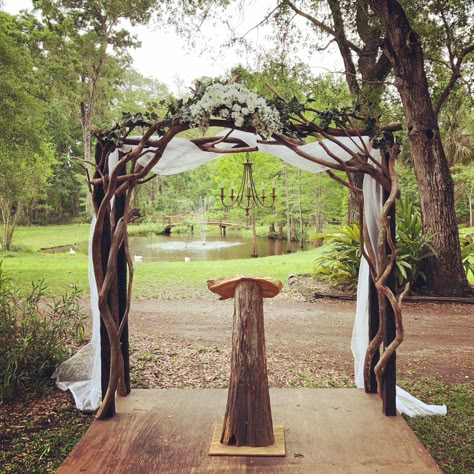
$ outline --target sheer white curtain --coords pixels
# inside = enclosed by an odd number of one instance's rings
[[[94,411],[99,407],[101,400],[101,369],[100,346],[100,314],[98,306],[98,300],[97,287],[93,270],[92,255],[92,238],[96,220],[95,215],[91,223],[88,249],[89,261],[88,270],[89,274],[90,302],[92,314],[92,334],[90,342],[83,347],[74,355],[59,366],[56,370],[52,377],[56,379],[56,385],[63,390],[70,390],[73,395],[77,409],[84,411]]]
[[[71,390],[79,410],[96,410],[101,402],[100,347],[100,314],[98,308],[97,288],[93,271],[91,252],[89,247],[89,277],[93,326],[91,341],[76,354],[61,365],[55,372],[57,386],[64,390]],[[368,342],[368,305],[369,271],[367,263],[362,259],[359,275],[356,312],[351,345],[354,357],[355,383],[358,388],[363,387],[363,363]],[[162,157],[152,170],[155,174],[168,175],[181,173],[197,167],[224,154],[205,152],[188,140],[176,137],[168,145]],[[370,235],[372,242],[376,242],[378,231],[378,218],[382,203],[381,187],[367,174],[364,180],[365,211]],[[259,150],[277,157],[308,172],[317,173],[327,170],[325,166],[307,160],[283,145],[258,144]],[[417,415],[446,414],[446,407],[428,406],[397,387],[397,407],[399,411],[410,416]],[[368,137],[343,137],[338,139],[343,145],[355,152],[367,149],[371,152],[371,146]],[[304,152],[329,162],[335,162],[318,141],[301,146]],[[346,162],[352,156],[334,142],[327,140],[323,141],[329,151]],[[258,136],[247,132],[235,131],[230,136],[241,139],[250,146],[257,146]],[[118,159],[118,149],[109,156],[109,170],[113,169]],[[153,156],[152,150],[140,158],[139,163],[144,166]],[[91,224],[90,245],[95,224],[95,217]],[[126,152],[134,147],[126,145],[119,150]],[[217,147],[226,149],[226,144],[220,143]],[[379,153],[374,151],[373,156],[377,159]],[[225,135],[228,131],[221,131],[220,136]]]

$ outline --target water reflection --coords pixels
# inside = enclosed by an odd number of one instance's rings
[[[250,258],[252,251],[252,238],[229,236],[225,238],[207,236],[205,241],[172,235],[168,236],[155,235],[153,236],[135,236],[129,238],[129,242],[131,254],[135,256],[140,256],[142,261],[205,261]],[[280,255],[287,252],[287,243],[277,240],[257,239],[258,257]],[[292,251],[296,251],[298,247],[296,243],[292,243]]]

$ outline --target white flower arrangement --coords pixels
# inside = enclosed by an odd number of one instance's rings
[[[263,98],[241,85],[236,83],[226,84],[214,83],[206,88],[201,98],[195,103],[190,105],[180,114],[180,118],[203,130],[208,129],[210,117],[214,117],[233,121],[236,127],[252,126],[263,138],[269,138],[274,133],[281,129],[279,112],[274,108],[269,106]]]

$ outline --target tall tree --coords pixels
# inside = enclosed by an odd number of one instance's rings
[[[285,1],[281,2],[282,7],[288,6],[291,12],[305,18],[319,31],[331,37],[336,44],[343,61],[346,81],[356,107],[362,115],[378,116],[380,112],[384,83],[391,69],[391,65],[387,57],[380,48],[382,29],[372,23],[366,2],[357,1],[349,11],[346,4],[338,0],[327,0],[327,2],[322,2],[314,14],[301,10],[293,1]],[[356,195],[350,194],[348,204],[348,223],[356,222],[358,208]],[[363,173],[356,173],[353,178],[357,187],[362,189]],[[317,16],[328,8],[328,18],[323,21]],[[351,41],[350,36],[355,36],[358,41]],[[354,21],[348,21],[350,14]],[[357,57],[357,63],[353,58]]]
[[[424,59],[420,35],[411,28],[410,22],[402,6],[395,0],[369,0],[370,6],[383,23],[385,31],[384,50],[393,67],[395,75],[395,83],[401,98],[405,115],[412,156],[418,185],[424,232],[431,236],[437,255],[427,260],[426,274],[432,290],[439,294],[463,294],[468,291],[468,283],[462,267],[458,229],[454,209],[454,195],[453,184],[441,139],[436,112],[432,102],[425,70]]]
[[[95,118],[97,104],[104,90],[103,86],[115,82],[122,68],[129,66],[128,49],[139,45],[135,37],[122,27],[122,22],[127,21],[131,24],[147,23],[157,1],[150,0],[33,0],[34,7],[40,11],[50,31],[56,33],[56,37],[63,40],[55,45],[68,60],[69,69],[75,77],[79,91],[77,109],[80,115],[80,121],[82,130],[83,152],[84,159],[90,163],[91,143],[91,127]],[[52,55],[57,51],[51,50]]]
[[[380,112],[382,96],[385,88],[384,83],[391,69],[391,63],[380,47],[383,30],[373,22],[366,2],[360,1],[348,4],[339,0],[329,0],[312,4],[312,8],[306,9],[297,6],[297,2],[285,0],[278,4],[283,12],[287,7],[290,12],[307,19],[318,31],[330,37],[336,44],[343,61],[346,81],[355,104],[362,113],[375,116]]]
[[[109,123],[113,121],[120,121],[122,112],[144,112],[149,110],[158,108],[159,115],[164,114],[167,110],[159,110],[158,102],[171,98],[171,94],[166,85],[155,79],[144,76],[132,68],[127,68],[117,79],[118,83],[110,109],[109,117],[105,116],[105,120]]]
[[[38,86],[36,96],[43,103],[44,113],[44,132],[54,147],[57,161],[54,165],[46,187],[46,198],[41,200],[41,206],[33,209],[34,218],[45,222],[62,221],[79,213],[81,199],[86,187],[82,185],[83,170],[70,158],[81,155],[81,129],[75,105],[78,101],[79,91],[76,75],[70,63],[71,59],[68,52],[64,47],[65,42],[62,36],[45,25],[40,17],[29,12],[24,11],[15,18],[22,33],[31,57],[36,82]]]
[[[45,139],[44,114],[44,105],[39,98],[39,85],[24,35],[14,17],[0,11],[0,111],[0,127],[2,131],[0,138],[0,210],[3,227],[0,239],[0,246],[5,249],[10,249],[14,230],[19,221],[28,209],[34,198],[44,194],[46,181],[51,171],[51,166],[55,157],[52,148]]]

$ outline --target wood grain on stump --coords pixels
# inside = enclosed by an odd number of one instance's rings
[[[258,447],[270,446],[274,443],[274,439],[266,363],[263,304],[263,298],[276,296],[282,289],[281,282],[269,277],[262,277],[251,275],[233,275],[208,281],[208,287],[211,291],[220,295],[222,299],[234,297],[234,312],[231,371],[227,403],[221,439],[221,443],[228,445]]]
[[[229,445],[258,447],[272,445],[274,441],[266,362],[262,289],[256,281],[250,280],[243,280],[235,286],[233,337],[231,371],[227,403],[221,440],[223,444]]]

